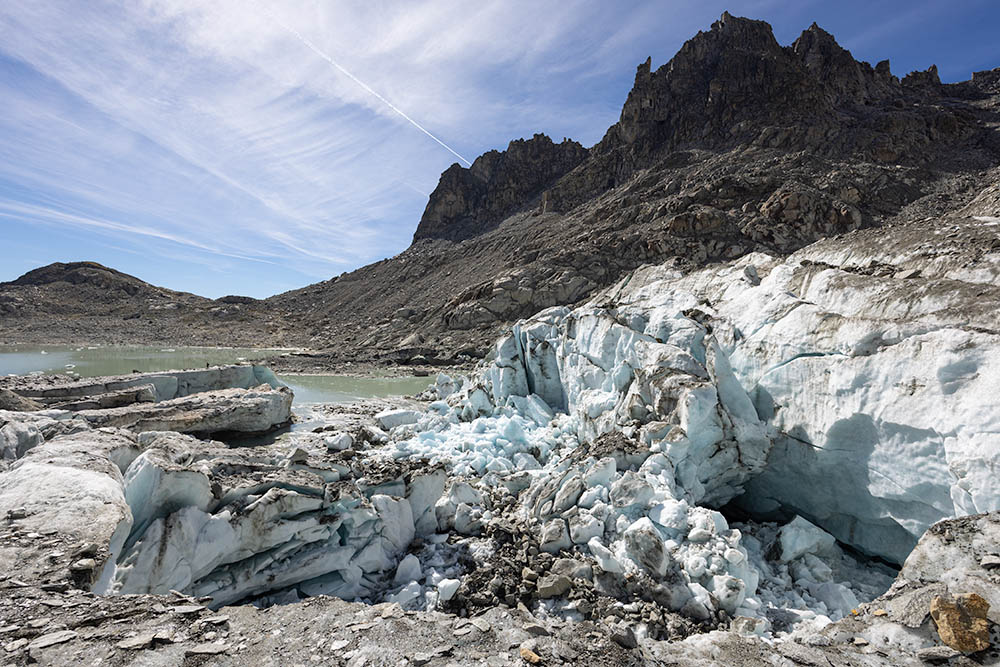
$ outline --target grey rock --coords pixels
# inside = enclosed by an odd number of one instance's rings
[[[935,646],[917,650],[917,658],[922,661],[931,664],[941,664],[949,662],[952,659],[962,655],[959,651],[947,646]]]
[[[94,570],[97,568],[98,564],[96,560],[92,558],[83,558],[72,563],[69,569],[74,572],[89,572]]]
[[[225,652],[230,648],[224,643],[202,643],[189,648],[185,649],[185,656],[194,656],[217,655]]]
[[[69,630],[63,630],[43,635],[31,641],[28,646],[29,650],[42,649],[69,641],[77,637],[79,633]]]
[[[638,644],[635,634],[630,625],[620,623],[615,625],[611,633],[611,637],[613,641],[624,648],[629,649],[637,648]]]
[[[983,557],[980,562],[980,566],[985,569],[996,569],[1000,568],[1000,555],[990,554]]]
[[[572,588],[572,580],[568,577],[564,575],[547,575],[540,579],[537,586],[538,596],[544,599],[556,597],[563,595]]]
[[[29,398],[24,397],[6,389],[0,389],[0,410],[23,412],[35,411],[44,409],[44,405]]]
[[[154,641],[156,633],[151,631],[141,633],[133,637],[122,640],[116,646],[119,648],[127,650],[138,650],[150,647]]]

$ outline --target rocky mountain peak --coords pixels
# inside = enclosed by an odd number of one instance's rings
[[[27,272],[9,284],[19,286],[42,286],[60,282],[75,285],[91,285],[105,289],[114,288],[133,294],[142,289],[155,289],[154,287],[137,278],[92,261],[67,263],[57,262]]]
[[[438,185],[431,194],[414,236],[414,242],[424,239],[462,240],[479,234],[516,211],[534,204],[544,190],[587,158],[588,151],[577,142],[565,139],[557,145],[545,134],[535,134],[532,138],[512,140],[505,151],[489,151],[478,157],[468,169],[456,163],[442,173]]]
[[[674,147],[697,144],[703,147],[717,147],[739,139],[751,127],[829,114],[834,107],[888,95],[892,78],[887,66],[877,73],[869,64],[857,61],[827,32],[814,23],[790,47],[779,46],[768,23],[725,14],[706,31],[700,32],[685,44],[671,60],[653,73],[649,61],[638,68],[635,85],[624,106],[619,123],[611,129],[597,150],[606,153],[628,145],[631,152],[648,153],[663,146]]]
[[[813,23],[789,48],[815,80],[828,88],[828,92],[838,99],[847,99],[852,96],[860,101],[883,95],[887,92],[885,85],[876,85],[876,79],[883,84],[892,83],[892,78],[888,71],[888,63],[877,74],[868,63],[856,61],[849,51],[840,46],[832,35]]]

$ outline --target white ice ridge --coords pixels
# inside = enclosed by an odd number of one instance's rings
[[[396,458],[424,456],[450,464],[453,473],[484,476],[484,486],[517,492],[524,517],[534,522],[543,550],[587,553],[604,572],[648,574],[664,604],[697,616],[706,606],[749,617],[776,595],[773,581],[811,578],[830,618],[843,614],[858,602],[850,587],[831,580],[836,571],[809,549],[788,559],[790,576],[773,572],[713,508],[734,498],[759,516],[778,510],[810,518],[810,526],[868,553],[901,563],[922,532],[939,519],[1000,508],[1000,493],[993,482],[1000,454],[1000,415],[992,403],[1000,381],[1000,312],[977,304],[968,291],[996,289],[943,276],[915,282],[912,276],[839,269],[813,250],[782,262],[760,253],[684,276],[664,266],[639,270],[577,309],[552,308],[518,325],[496,345],[492,357],[459,392],[409,428],[413,436],[394,445]],[[489,511],[467,503],[466,516]]]
[[[146,433],[139,437],[144,450],[125,470],[124,491],[135,521],[109,588],[114,593],[163,593],[173,589],[211,598],[215,607],[292,586],[307,594],[329,594],[348,599],[367,597],[380,586],[383,573],[391,570],[416,535],[432,534],[438,528],[433,506],[445,487],[445,476],[442,470],[427,467],[407,476],[390,474],[379,482],[336,484],[351,468],[334,463],[309,465],[304,451],[296,449],[282,461],[280,454],[259,449],[228,454],[226,449],[207,452],[189,437],[166,433]]]

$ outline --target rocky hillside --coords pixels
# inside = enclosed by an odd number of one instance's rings
[[[242,340],[253,345],[256,340],[247,327],[253,319],[249,312],[256,300],[245,297],[225,297],[215,300],[151,285],[135,277],[93,262],[52,263],[33,270],[10,282],[0,284],[0,327],[7,343],[25,341],[80,343],[84,342],[129,343],[162,342],[219,344],[212,341],[213,324],[237,323],[229,337],[220,338],[219,343]]]
[[[303,346],[324,352],[302,363],[331,366],[346,360],[403,361],[419,356],[444,363],[477,357],[496,333],[510,323],[552,305],[577,303],[643,264],[671,262],[682,271],[760,251],[783,256],[818,239],[885,224],[920,221],[933,228],[944,215],[977,206],[975,215],[995,215],[1000,157],[1000,69],[974,74],[970,81],[942,85],[934,67],[898,78],[885,60],[875,66],[857,61],[818,25],[809,26],[791,45],[780,46],[767,23],[726,15],[687,42],[669,62],[654,71],[649,61],[640,65],[620,119],[590,150],[566,139],[558,145],[543,135],[512,142],[504,152],[489,151],[467,169],[456,164],[444,172],[416,229],[412,246],[397,256],[320,283],[254,303],[195,305],[184,311],[187,336],[210,343],[250,340],[258,344]],[[5,316],[3,324],[16,340],[62,335],[63,323],[53,320],[38,328],[32,318]],[[152,325],[131,327],[123,336],[139,341],[168,341],[154,316]],[[75,336],[98,336],[119,323],[98,317],[77,328]],[[0,300],[13,288],[2,286]]]

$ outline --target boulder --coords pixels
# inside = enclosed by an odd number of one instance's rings
[[[939,596],[932,599],[930,606],[930,612],[942,642],[954,649],[963,653],[972,653],[985,650],[990,646],[989,620],[987,616],[990,606],[986,600],[974,593],[954,596]]]
[[[28,412],[40,410],[44,409],[44,405],[29,398],[26,398],[6,389],[0,389],[0,410]]]
[[[290,421],[293,395],[290,389],[283,387],[275,389],[265,385],[252,389],[228,389],[201,393],[151,404],[145,403],[106,409],[79,411],[78,415],[96,427],[115,427],[126,428],[134,432],[155,431],[173,431],[181,433],[214,433],[230,431],[247,432],[263,432]]]

